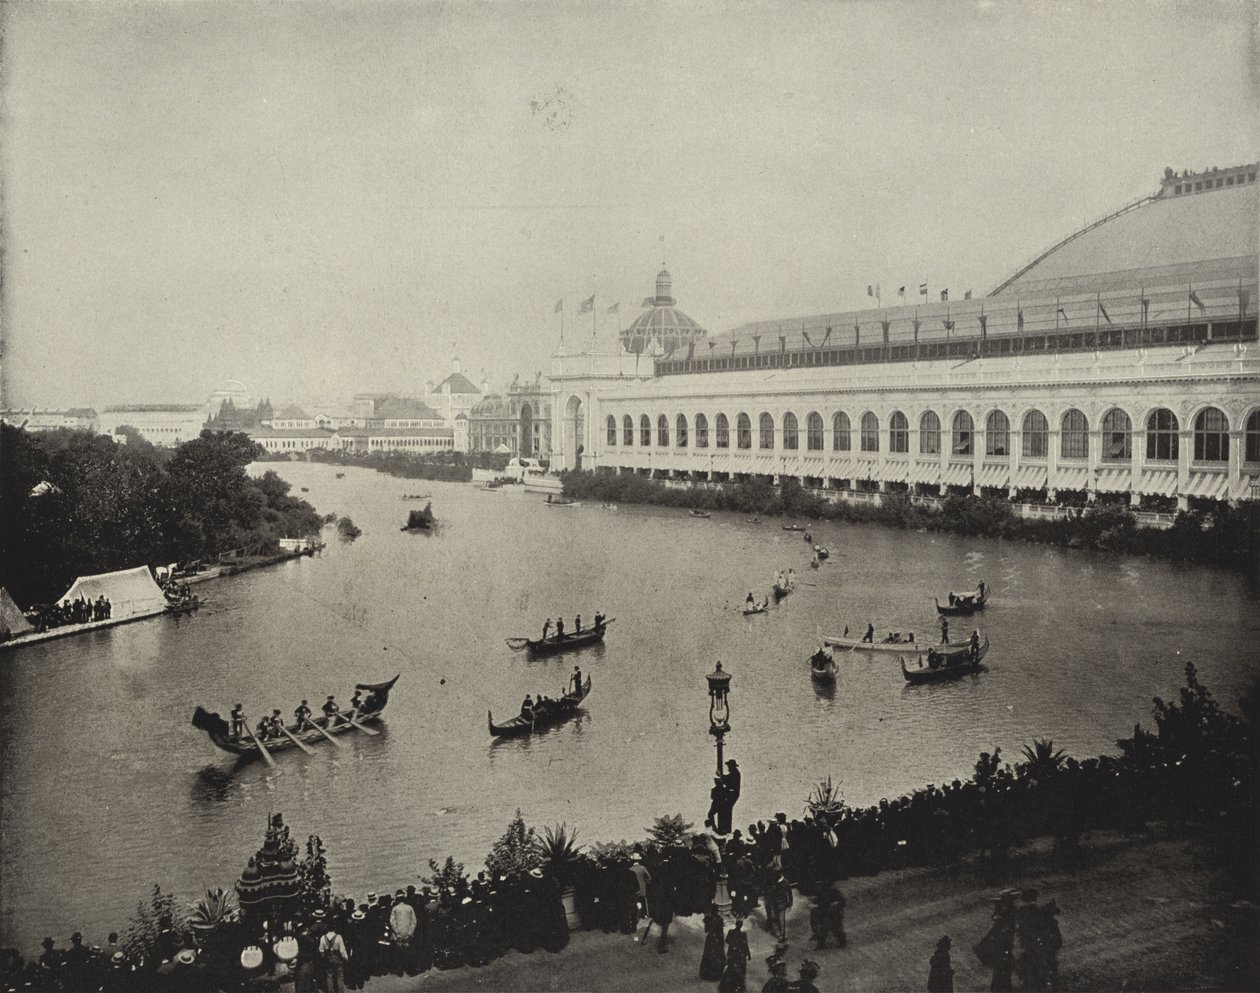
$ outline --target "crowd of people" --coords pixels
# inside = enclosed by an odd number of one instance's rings
[[[66,625],[89,623],[112,618],[112,602],[102,594],[96,600],[80,597],[73,600],[67,599],[58,604],[42,605],[34,609],[32,621],[38,633]]]

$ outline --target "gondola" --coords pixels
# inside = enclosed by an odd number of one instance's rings
[[[358,726],[376,722],[387,705],[390,691],[401,676],[397,675],[389,681],[375,684],[356,684],[355,688],[368,694],[360,711],[352,717],[343,713],[330,720],[322,716],[310,718],[304,725],[292,724],[286,725],[287,735],[267,739],[262,743],[268,753],[297,746],[298,742],[307,746],[321,743],[330,737],[352,730],[360,730]],[[256,756],[260,754],[259,745],[246,721],[246,735],[240,738],[232,737],[229,723],[217,713],[208,712],[198,705],[192,718],[192,725],[206,732],[216,746],[235,755]]]
[[[750,603],[746,601],[742,611],[745,616],[750,616],[767,612],[769,608],[769,598],[767,597],[759,603],[754,602]]]
[[[710,518],[712,514],[708,511],[693,509],[688,512],[690,516],[698,518]]]
[[[608,627],[616,618],[605,618],[598,628],[590,628],[580,632],[566,633],[562,636],[552,635],[548,638],[535,640],[521,637],[505,639],[508,646],[516,651],[527,649],[534,655],[551,654],[587,646],[602,641]]]
[[[904,656],[900,660],[903,676],[906,682],[912,684],[922,684],[949,681],[982,671],[985,667],[978,661],[961,661],[943,664],[934,669],[929,667],[925,667],[921,669],[907,669]]]
[[[989,590],[982,585],[977,590],[966,593],[951,593],[950,598],[953,602],[942,605],[937,597],[933,599],[935,603],[938,614],[948,616],[969,616],[984,608],[987,601]]]
[[[810,658],[811,678],[816,682],[822,684],[833,684],[836,678],[837,666],[832,654],[824,649],[821,649]]]
[[[500,724],[494,723],[492,712],[488,711],[488,725],[490,734],[495,737],[518,737],[534,733],[570,717],[582,703],[591,690],[591,677],[587,676],[579,693],[567,693],[560,699],[551,702],[551,706],[542,714],[535,713],[531,720],[518,715]]]

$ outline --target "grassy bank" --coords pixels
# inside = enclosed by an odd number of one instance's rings
[[[635,503],[870,524],[905,529],[938,531],[1144,555],[1176,561],[1206,564],[1256,574],[1260,561],[1260,516],[1255,509],[1218,504],[1212,512],[1192,511],[1179,513],[1170,529],[1139,528],[1133,514],[1123,506],[1096,504],[1080,509],[1078,516],[1056,519],[1022,519],[1006,500],[987,497],[949,496],[938,507],[915,504],[906,492],[883,493],[880,505],[833,500],[806,489],[790,476],[777,487],[760,478],[741,482],[672,486],[640,475],[574,472],[564,474],[564,494],[580,499],[619,503]]]
[[[319,451],[311,453],[311,460],[323,463],[367,468],[399,478],[454,482],[471,482],[474,468],[502,472],[510,456],[491,453],[471,453],[449,452],[415,455],[397,452],[361,453]]]

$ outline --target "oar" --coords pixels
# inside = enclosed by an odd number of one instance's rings
[[[243,728],[245,732],[258,748],[261,754],[269,765],[274,768],[276,765],[274,759],[261,741],[254,734],[248,727],[248,721],[242,717],[243,723]]]
[[[361,724],[352,717],[346,714],[338,714],[340,716],[357,729],[371,736],[376,736],[380,733],[378,731],[367,727]]]
[[[340,748],[344,747],[343,744],[330,734],[321,726],[311,719],[307,718],[306,723],[315,729],[336,747]]]
[[[312,749],[289,732],[287,728],[281,725],[279,730],[303,751],[309,755],[315,755]]]

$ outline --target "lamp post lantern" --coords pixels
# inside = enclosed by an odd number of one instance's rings
[[[728,696],[731,678],[730,673],[724,671],[719,660],[714,671],[706,676],[709,689],[709,734],[714,737],[716,746],[716,768],[715,797],[706,826],[716,835],[723,836],[730,832],[733,806],[738,797],[739,781],[737,770],[729,776],[724,773],[723,751],[725,735],[730,731]],[[720,915],[728,925],[733,919],[732,906],[727,869],[722,856],[719,838],[714,902]]]

